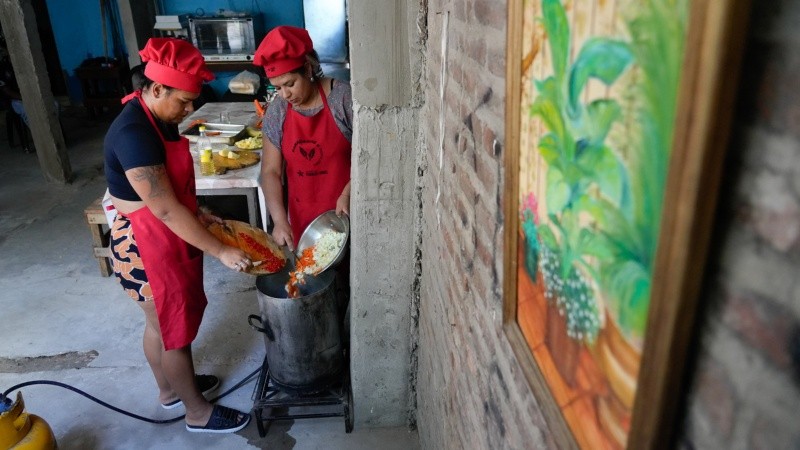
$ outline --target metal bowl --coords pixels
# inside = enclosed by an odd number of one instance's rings
[[[331,267],[336,266],[342,259],[346,252],[346,248],[348,243],[350,230],[349,218],[345,213],[341,217],[336,214],[335,210],[330,210],[323,213],[313,220],[305,229],[298,243],[296,254],[300,255],[305,249],[314,245],[321,237],[324,232],[330,230],[345,233],[345,240],[337,255],[328,266],[322,268],[320,273]]]

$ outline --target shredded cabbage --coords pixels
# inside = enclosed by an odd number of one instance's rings
[[[314,247],[314,251],[315,271],[321,270],[331,264],[342,248],[346,239],[346,234],[342,232],[338,232],[331,230],[326,230],[320,237]]]

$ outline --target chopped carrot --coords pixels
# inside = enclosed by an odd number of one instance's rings
[[[242,242],[246,243],[247,249],[247,253],[252,257],[254,251],[258,258],[263,258],[260,265],[266,268],[269,273],[274,273],[281,269],[285,264],[285,260],[276,255],[267,247],[257,241],[247,234],[239,232],[238,237]]]
[[[306,272],[316,276],[319,272],[319,268],[315,268],[316,262],[314,258],[314,245],[303,250],[296,263],[295,270],[290,272],[289,276],[289,280],[285,287],[288,294],[288,298],[298,298],[300,293],[299,285],[306,283],[303,277]],[[308,269],[317,269],[315,270],[306,270]]]
[[[255,110],[258,117],[263,117],[266,111],[265,109],[257,99],[256,99],[252,102],[254,102]]]
[[[207,120],[203,119],[196,119],[192,121],[187,129],[190,128],[192,128],[198,125],[203,124],[207,122]]]

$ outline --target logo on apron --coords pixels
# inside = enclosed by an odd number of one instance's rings
[[[297,140],[292,148],[292,152],[297,152],[305,161],[306,165],[316,166],[320,163],[323,157],[323,150],[316,140]]]

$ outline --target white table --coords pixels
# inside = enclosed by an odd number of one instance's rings
[[[263,192],[258,181],[260,170],[260,164],[243,169],[231,170],[221,175],[205,176],[201,175],[199,164],[195,159],[195,176],[197,195],[243,195],[247,197],[248,217],[251,225],[257,226],[258,209],[260,210],[261,224],[265,230],[268,225],[268,213]],[[203,119],[210,123],[219,123],[220,112],[228,112],[231,124],[254,125],[258,120],[253,102],[215,102],[207,103],[186,118],[179,126],[179,132],[184,132],[195,119]],[[235,149],[235,147],[222,144],[215,144],[215,150],[221,150],[227,148]],[[256,197],[258,201],[258,208],[256,204]]]

